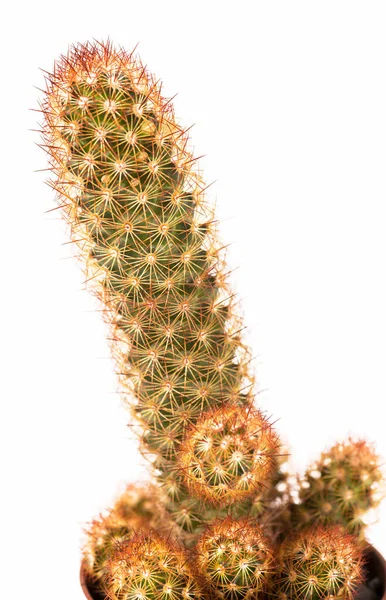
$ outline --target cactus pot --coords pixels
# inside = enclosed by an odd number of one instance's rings
[[[373,547],[369,546],[365,553],[366,557],[365,579],[365,583],[361,585],[356,594],[353,600],[386,600],[386,562],[382,555]],[[91,584],[86,581],[85,570],[82,563],[80,571],[80,581],[82,589],[87,600],[105,600],[105,595],[95,588],[93,588]]]
[[[365,553],[366,560],[365,573],[365,583],[360,586],[355,597],[355,600],[378,600],[376,599],[386,600],[386,562],[383,556],[373,547],[369,546]]]
[[[86,575],[84,567],[84,563],[82,561],[80,572],[80,581],[81,587],[85,596],[89,600],[105,600],[104,594],[102,594],[87,581]]]

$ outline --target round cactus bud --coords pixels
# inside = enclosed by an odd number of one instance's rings
[[[136,598],[143,600],[164,600],[168,598],[175,600],[187,600],[201,597],[198,585],[189,566],[186,554],[177,544],[169,539],[163,538],[153,531],[146,534],[139,532],[129,541],[118,547],[109,561],[108,572],[104,585],[106,595],[112,600],[132,600]]]
[[[165,513],[159,494],[159,489],[153,485],[139,485],[129,484],[125,490],[117,499],[114,505],[105,516],[101,515],[98,519],[94,519],[86,532],[86,540],[83,550],[83,567],[85,571],[86,577],[89,582],[99,582],[105,578],[108,562],[118,545],[131,538],[137,529],[145,530],[152,528],[165,532],[173,526],[166,518]]]
[[[251,520],[245,519],[235,520],[229,517],[223,520],[216,521],[207,528],[197,544],[197,560],[199,575],[204,582],[203,586],[205,590],[209,588],[214,596],[226,600],[237,600],[247,598],[256,598],[267,588],[267,584],[273,565],[273,553],[269,543],[262,534],[260,527]]]
[[[373,447],[363,440],[354,441],[350,438],[345,442],[336,444],[326,452],[322,453],[318,461],[308,468],[301,483],[299,497],[301,503],[294,512],[296,520],[299,511],[306,515],[309,522],[325,525],[335,523],[344,526],[349,532],[357,534],[363,533],[365,513],[377,507],[383,496],[382,490],[383,476],[380,464],[380,460]]]
[[[109,516],[96,519],[92,522],[87,532],[87,540],[83,549],[83,561],[82,566],[88,583],[94,585],[100,585],[107,572],[107,567],[110,559],[119,544],[129,539],[133,534],[133,529],[128,525],[120,525],[115,523]]]
[[[118,496],[110,512],[110,517],[118,524],[125,524],[129,523],[134,530],[150,528],[158,530],[166,525],[165,520],[166,519],[161,490],[157,485],[146,483],[141,484],[128,484],[123,493]]]
[[[275,577],[276,596],[282,600],[319,600],[340,597],[346,600],[352,598],[355,591],[362,579],[362,554],[359,543],[355,537],[345,533],[338,526],[330,529],[319,528],[301,533],[283,543],[279,550],[279,567]]]
[[[252,406],[247,407],[235,405],[228,405],[204,414],[188,432],[179,452],[179,470],[184,476],[188,487],[192,493],[213,504],[223,506],[244,500],[265,487],[276,463],[279,446],[278,438],[270,423],[263,414]]]

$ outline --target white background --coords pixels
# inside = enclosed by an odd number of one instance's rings
[[[1,598],[74,600],[83,598],[78,584],[79,550],[82,525],[109,503],[120,483],[147,477],[115,391],[116,384],[101,318],[83,285],[81,272],[73,259],[64,226],[54,211],[53,193],[44,183],[46,160],[38,146],[39,135],[26,130],[38,127],[37,101],[44,82],[40,68],[48,70],[70,43],[108,37],[130,50],[139,42],[138,52],[151,71],[164,81],[164,95],[174,96],[177,115],[186,126],[196,123],[191,133],[196,155],[207,155],[200,161],[208,182],[216,180],[209,193],[217,205],[224,242],[232,244],[228,254],[235,288],[240,295],[253,351],[262,404],[278,421],[278,427],[292,447],[293,465],[301,469],[325,447],[351,433],[375,442],[380,454],[386,457],[385,413],[386,309],[385,265],[386,131],[386,7],[384,2],[306,1],[146,1],[136,0],[9,3],[1,37],[1,259],[2,307],[1,446],[2,481],[1,504]],[[370,540],[386,554],[386,509],[383,505],[382,520],[369,531]]]

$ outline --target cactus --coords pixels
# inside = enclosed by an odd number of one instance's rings
[[[158,478],[168,497],[168,506],[176,522],[188,531],[198,530],[208,520],[200,498],[221,497],[221,504],[229,504],[241,497],[252,496],[267,477],[279,442],[267,422],[248,441],[242,464],[218,455],[220,471],[224,473],[222,482],[206,473],[194,474],[196,485],[192,486],[192,470],[186,466],[190,459],[196,421],[203,427],[216,414],[241,411],[255,428],[253,407],[252,375],[249,370],[250,355],[241,338],[241,325],[236,313],[234,297],[230,291],[224,259],[211,209],[205,198],[205,187],[188,150],[188,134],[177,124],[170,102],[161,97],[159,86],[137,59],[109,44],[76,46],[56,64],[53,74],[49,76],[43,111],[45,116],[44,137],[55,179],[50,182],[57,193],[59,205],[71,229],[71,235],[85,266],[86,279],[103,306],[104,317],[111,327],[111,344],[123,393],[139,426],[142,452],[153,462]],[[239,441],[235,455],[240,452],[240,432],[234,432]]]
[[[355,538],[336,527],[327,529],[319,528],[303,532],[283,543],[279,550],[278,557],[279,564],[274,583],[275,595],[280,600],[317,600],[340,597],[346,600],[351,599],[356,589],[362,581],[362,554],[360,546]]]
[[[118,497],[113,506],[106,515],[100,515],[98,519],[94,519],[86,531],[86,542],[83,549],[83,568],[89,584],[93,585],[98,584],[107,578],[107,568],[110,559],[117,547],[125,541],[129,540],[137,530],[146,531],[155,528],[159,531],[168,531],[171,526],[167,519],[158,487],[150,484],[143,484],[139,485],[129,484],[123,493]]]
[[[260,412],[251,407],[246,408],[235,405],[228,405],[204,414],[187,433],[179,454],[179,467],[192,494],[203,497],[206,501],[218,505],[233,504],[251,496],[251,488],[255,493],[264,486],[272,473],[279,447],[278,440],[269,422]]]
[[[365,534],[365,522],[369,512],[377,507],[382,499],[383,476],[379,457],[372,446],[364,440],[353,441],[350,437],[347,441],[338,443],[322,454],[317,461],[308,468],[303,476],[299,481],[299,503],[291,506],[292,515],[290,521],[290,527],[300,529],[306,527],[310,524],[330,525],[339,524],[349,532],[363,538]]]
[[[117,547],[108,564],[108,573],[104,585],[105,594],[112,600],[131,600],[135,598],[143,600],[164,600],[168,597],[172,600],[181,600],[198,599],[202,597],[197,580],[194,573],[189,565],[186,553],[176,542],[161,536],[154,531],[146,533],[139,531],[131,540],[124,542]]]
[[[264,535],[261,529],[253,520],[247,519],[236,520],[229,517],[223,520],[216,520],[204,532],[198,542],[196,550],[199,576],[201,576],[203,589],[210,589],[214,596],[228,600],[238,600],[244,598],[260,597],[268,588],[269,577],[273,569],[274,562],[272,544]]]
[[[149,459],[157,487],[128,489],[107,515],[92,522],[84,551],[86,575],[110,600],[146,600],[212,597],[236,600],[267,595],[312,600],[340,594],[350,598],[361,572],[360,548],[353,539],[336,528],[307,530],[281,544],[276,564],[274,544],[283,537],[284,524],[300,508],[288,502],[288,477],[281,467],[280,442],[270,421],[255,407],[251,355],[242,338],[242,324],[229,282],[224,249],[219,240],[215,217],[205,195],[206,187],[189,148],[188,133],[177,123],[170,100],[161,97],[161,87],[136,57],[107,42],[73,46],[56,64],[52,74],[47,75],[47,88],[42,108],[44,114],[43,137],[54,178],[50,181],[84,270],[88,289],[96,296],[110,330],[109,340],[123,399],[130,411],[143,455]],[[364,504],[373,502],[372,489],[379,480],[377,468],[365,470],[360,457],[345,479],[345,485],[353,485]],[[344,521],[349,498],[336,485],[338,469],[324,459],[322,477],[307,476],[319,491],[321,482],[328,478],[327,488]],[[301,495],[301,510],[306,514],[317,494]]]

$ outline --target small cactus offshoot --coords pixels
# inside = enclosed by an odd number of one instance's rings
[[[147,531],[155,527],[158,531],[169,530],[172,525],[168,522],[160,495],[160,489],[150,484],[135,485],[131,483],[118,498],[106,515],[102,515],[91,523],[86,532],[87,536],[83,551],[83,567],[87,580],[94,583],[103,581],[106,577],[108,563],[117,546],[130,539],[137,530]]]
[[[265,537],[261,529],[253,520],[247,519],[236,520],[229,517],[223,520],[217,520],[209,526],[199,540],[196,548],[198,569],[205,590],[209,589],[214,596],[226,600],[239,600],[245,598],[258,598],[267,590],[269,578],[274,568],[273,549],[270,542]]]
[[[300,479],[299,504],[293,506],[293,524],[297,527],[303,527],[312,524],[330,525],[339,524],[352,533],[363,536],[367,512],[377,507],[382,499],[383,476],[379,457],[372,446],[363,440],[349,440],[336,444],[327,451],[322,453],[319,459],[306,470],[304,477]]]
[[[147,533],[138,532],[133,538],[117,547],[108,564],[108,573],[103,586],[105,594],[112,600],[131,600],[135,599],[146,600],[182,600],[197,599],[202,597],[195,577],[189,563],[188,558],[183,549],[175,542],[158,535],[155,531]]]
[[[270,423],[261,413],[253,407],[230,405],[224,406],[205,414],[187,433],[179,452],[179,467],[191,492],[211,503],[221,505],[229,505],[255,495],[265,487],[271,476],[279,449],[279,440]]]
[[[278,571],[275,575],[275,596],[281,600],[318,600],[336,598],[340,597],[345,600],[351,599],[356,589],[362,581],[362,548],[355,537],[343,532],[340,527],[326,529],[318,528],[306,531],[284,542],[279,550],[279,562]]]

